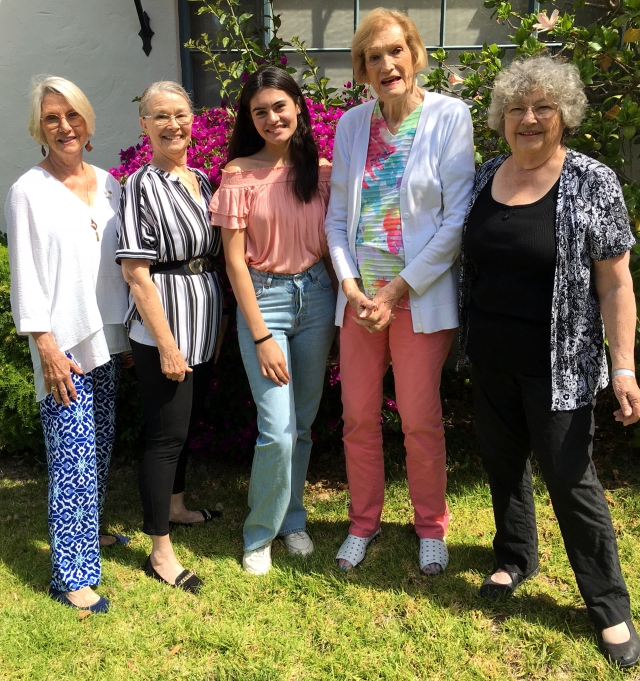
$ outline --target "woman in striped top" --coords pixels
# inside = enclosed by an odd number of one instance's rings
[[[207,207],[213,193],[208,179],[202,172],[187,167],[187,149],[190,141],[193,116],[188,95],[179,84],[161,80],[148,87],[140,101],[140,122],[153,147],[152,160],[128,179],[123,192],[119,217],[119,247],[116,256],[130,289],[130,299],[126,319],[140,386],[147,429],[146,445],[139,473],[139,485],[144,514],[143,530],[152,537],[153,549],[145,565],[145,573],[171,585],[195,592],[201,587],[201,581],[181,565],[174,554],[169,537],[170,522],[183,525],[211,520],[216,513],[208,510],[190,511],[184,507],[185,475],[188,451],[187,435],[205,399],[212,369],[220,347],[223,295],[217,273],[213,270],[213,260],[220,250],[220,230],[210,227]]]

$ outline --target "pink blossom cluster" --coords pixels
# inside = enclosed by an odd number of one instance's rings
[[[194,117],[192,128],[192,142],[187,155],[188,166],[204,170],[215,189],[219,184],[222,170],[227,161],[227,145],[230,138],[235,120],[235,111],[223,107],[204,110]],[[337,123],[345,109],[333,107],[326,108],[323,104],[307,99],[312,125],[312,132],[317,143],[320,156],[331,161],[333,154],[333,142]],[[120,152],[120,165],[109,170],[118,181],[123,182],[133,173],[150,160],[152,151],[148,138],[143,135],[139,143]]]

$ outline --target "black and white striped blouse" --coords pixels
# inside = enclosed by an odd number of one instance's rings
[[[194,199],[177,177],[150,165],[145,165],[129,177],[122,192],[118,220],[118,248],[115,261],[126,259],[143,259],[155,262],[181,261],[204,255],[219,255],[221,241],[219,228],[210,226],[207,207],[213,194],[208,178],[200,170],[192,169],[199,181],[202,203]],[[171,331],[178,347],[190,366],[205,362],[213,356],[221,321],[223,304],[223,291],[216,271],[196,275],[182,275],[158,273],[150,275],[158,292]],[[132,322],[143,322],[130,292],[129,305],[124,322],[130,329]],[[154,344],[149,333],[144,329],[149,344]]]

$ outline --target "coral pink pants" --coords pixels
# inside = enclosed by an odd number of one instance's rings
[[[371,333],[353,321],[354,310],[347,305],[340,341],[340,367],[344,415],[344,440],[347,472],[351,500],[349,515],[351,522],[349,533],[359,537],[369,537],[378,530],[383,506],[385,481],[381,421],[382,391],[383,377],[392,361],[397,403],[405,439],[407,473],[410,497],[414,507],[416,532],[420,538],[444,539],[449,521],[449,511],[445,500],[446,478],[446,455],[440,396],[439,392],[442,367],[449,351],[454,333],[453,329],[427,334],[413,332],[410,310],[395,310],[396,319],[384,331]]]

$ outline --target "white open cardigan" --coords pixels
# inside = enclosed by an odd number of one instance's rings
[[[454,328],[458,325],[457,266],[463,222],[472,189],[474,174],[474,150],[471,118],[467,106],[459,100],[433,93],[425,93],[424,104],[399,191],[399,196],[406,267],[400,273],[410,286],[410,300],[414,332],[432,333],[444,329]],[[361,278],[356,263],[355,242],[360,215],[362,182],[369,141],[371,116],[376,103],[372,100],[350,110],[339,120],[335,137],[330,201],[325,226],[332,261],[340,283],[346,278]],[[339,290],[335,323],[341,327],[347,302],[344,293]]]

